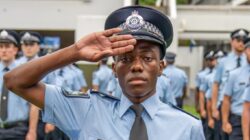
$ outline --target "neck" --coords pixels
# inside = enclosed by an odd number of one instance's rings
[[[2,62],[5,67],[8,67],[13,61],[14,60],[10,60],[6,61],[8,60],[4,61],[4,59]]]
[[[130,96],[127,94],[124,95],[131,101],[131,102],[135,104],[139,104],[143,102],[147,99],[154,95],[156,92],[155,88],[154,90],[150,91],[150,92],[143,96],[134,97]]]

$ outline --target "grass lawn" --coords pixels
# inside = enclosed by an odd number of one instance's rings
[[[184,105],[184,108],[183,109],[187,112],[199,118],[200,118],[199,114],[197,113],[194,106],[192,106]]]

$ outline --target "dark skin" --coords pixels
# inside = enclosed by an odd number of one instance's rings
[[[161,75],[163,69],[164,63],[160,58],[160,50],[157,44],[151,43],[147,41],[138,41],[133,51],[125,54],[119,55],[116,59],[115,63],[113,65],[113,70],[116,76],[118,77],[119,83],[122,89],[124,94],[128,99],[134,103],[138,103],[137,104],[142,102],[154,94],[155,94],[156,90],[155,88],[156,86],[157,77]]]
[[[19,96],[20,96],[40,108],[44,108],[45,88],[44,84],[39,82],[45,75],[54,70],[77,61],[82,60],[96,62],[107,56],[113,56],[123,54],[129,52],[133,50],[136,43],[136,40],[130,35],[126,35],[112,36],[117,33],[118,33],[122,30],[118,28],[107,30],[100,32],[96,32],[88,35],[81,39],[73,45],[60,50],[56,52],[45,56],[31,61],[25,64],[20,66],[9,72],[4,75],[4,80],[7,87],[9,89]]]

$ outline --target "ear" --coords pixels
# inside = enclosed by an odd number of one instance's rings
[[[115,77],[117,78],[116,67],[116,62],[113,62],[112,65],[112,70]]]
[[[162,73],[164,68],[164,62],[165,61],[161,60],[160,59],[159,68],[158,76],[161,76]]]

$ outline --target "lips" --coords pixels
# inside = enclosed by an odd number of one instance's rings
[[[141,84],[145,84],[146,80],[145,78],[141,77],[133,77],[131,78],[127,81],[131,84],[136,85]]]

